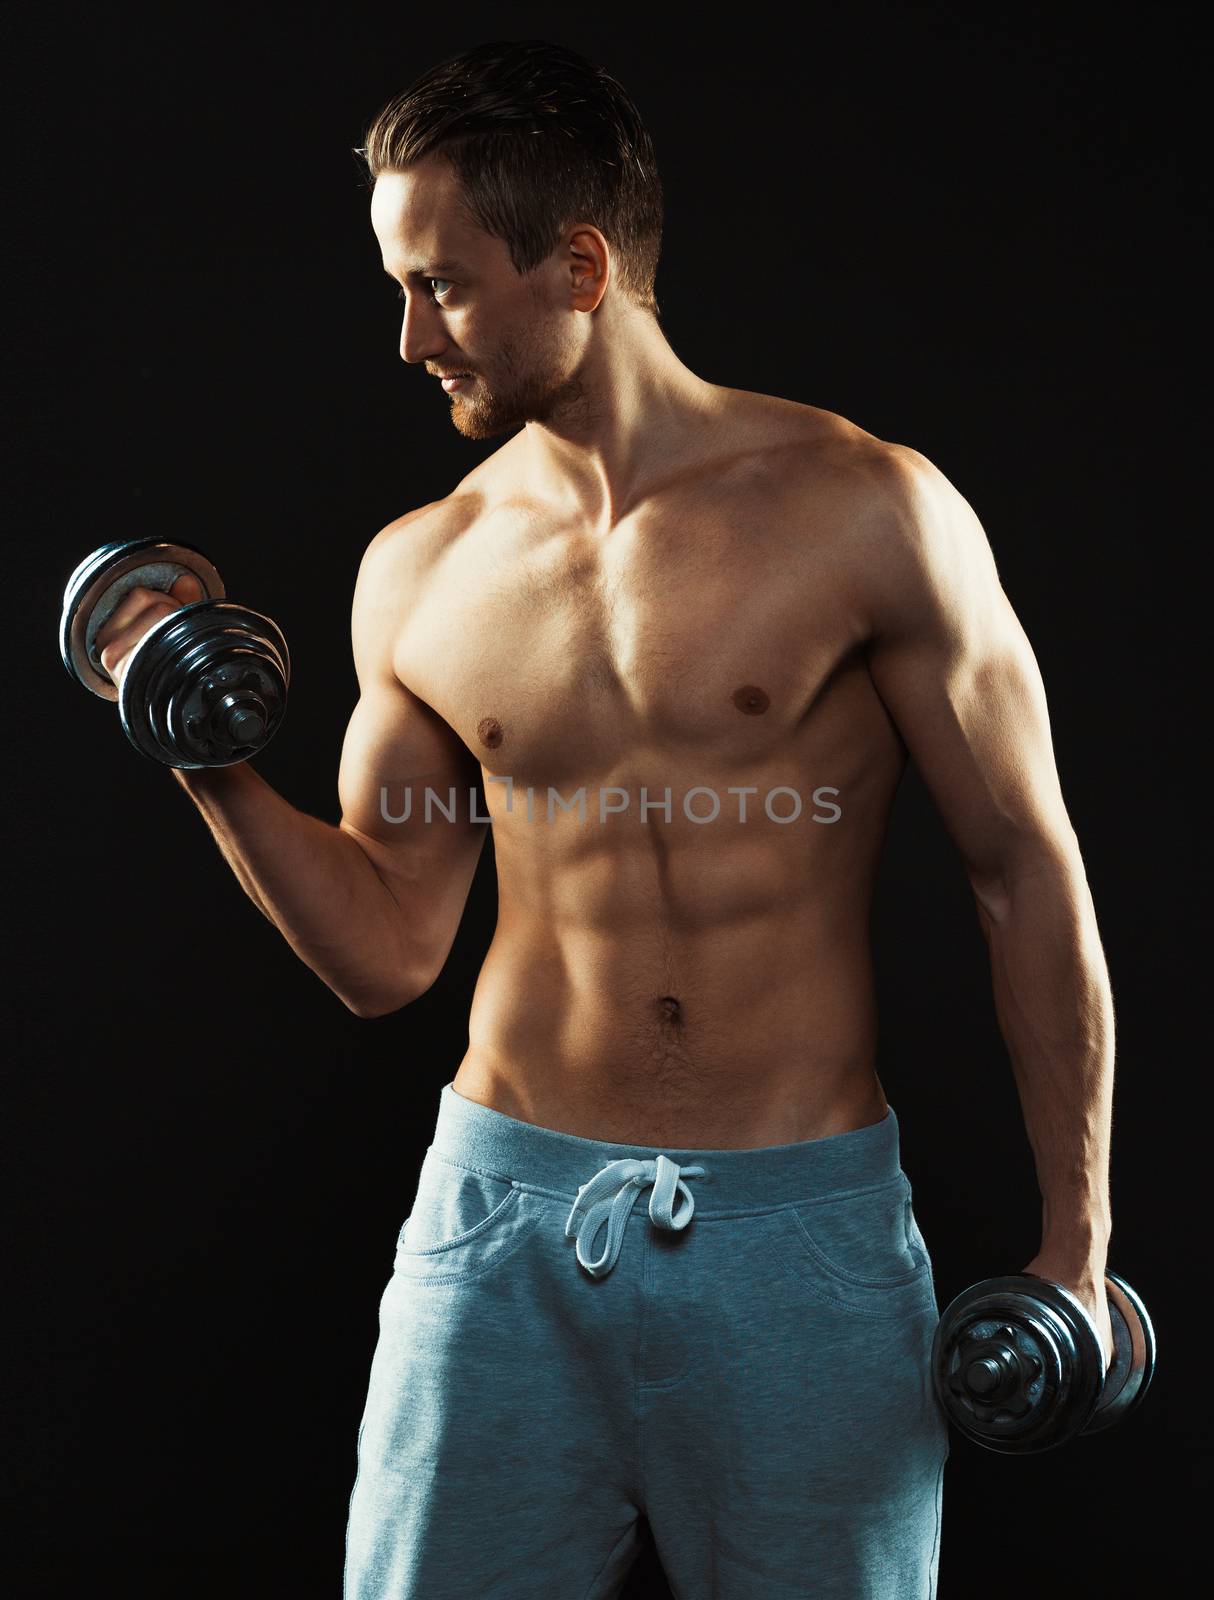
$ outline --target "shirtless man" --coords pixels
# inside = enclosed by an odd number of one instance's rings
[[[471,440],[517,431],[443,499],[408,512],[372,539],[357,574],[352,635],[360,692],[341,756],[337,826],[298,812],[249,766],[177,772],[251,898],[348,1008],[368,1018],[409,1005],[443,969],[492,817],[501,911],[469,1013],[469,1044],[441,1106],[382,1306],[347,1532],[347,1600],[584,1600],[619,1593],[644,1511],[675,1594],[728,1599],[934,1595],[947,1428],[931,1388],[928,1353],[939,1309],[890,1110],[874,1067],[877,1030],[867,922],[892,797],[909,757],[928,785],[970,876],[1044,1203],[1041,1251],[1027,1267],[1073,1289],[1112,1345],[1104,1288],[1113,1031],[1108,981],[1078,845],[1059,791],[1041,680],[973,510],[929,460],[819,408],[707,383],[678,360],[621,261],[610,211],[575,212],[538,264],[520,273],[508,245],[462,205],[461,176],[439,147],[401,161],[400,107],[368,137],[373,232],[405,300],[400,357],[450,386],[451,422]],[[415,121],[445,74],[460,73],[471,117],[477,92],[564,120],[597,115],[632,141],[643,171],[652,153],[623,90],[569,51],[530,43],[479,47],[410,90]],[[186,578],[169,597],[136,590],[103,630],[102,660],[114,677],[147,625],[194,594]],[[724,310],[770,332],[803,288],[765,244],[758,287]]]

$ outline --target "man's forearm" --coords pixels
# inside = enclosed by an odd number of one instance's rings
[[[408,949],[408,930],[391,892],[353,835],[293,807],[247,763],[216,769],[172,769],[206,821],[220,849],[252,901],[281,932],[297,955],[357,1014],[374,1015],[405,1002],[418,964],[418,953]]]
[[[1011,1058],[1042,1197],[1042,1252],[1062,1269],[1103,1271],[1111,1225],[1109,1166],[1113,1090],[1114,1014],[1107,970],[1090,895],[1078,854],[1042,852],[1006,878],[997,901],[979,902],[979,917],[989,948],[997,1018]]]

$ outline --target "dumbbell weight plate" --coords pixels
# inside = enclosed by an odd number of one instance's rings
[[[1120,1276],[1105,1272],[1115,1356],[1105,1373],[1096,1323],[1074,1295],[1059,1285],[1028,1273],[982,1281],[959,1295],[944,1310],[933,1341],[932,1372],[938,1398],[955,1425],[976,1443],[1004,1453],[1033,1453],[1053,1448],[1083,1434],[1099,1431],[1125,1416],[1143,1397],[1154,1370],[1155,1342],[1153,1328],[1141,1299]]]
[[[1142,1401],[1153,1375],[1156,1359],[1156,1338],[1152,1322],[1141,1298],[1121,1276],[1106,1270],[1105,1283],[1115,1347],[1113,1360],[1106,1373],[1104,1385],[1096,1408],[1083,1430],[1084,1435],[1097,1432],[1122,1419]]]
[[[199,601],[181,607],[151,626],[131,653],[123,679],[119,707],[124,732],[141,753],[166,764],[183,768],[214,767],[239,763],[266,746],[280,725],[285,708],[290,666],[286,640],[272,619],[231,601]]]
[[[119,691],[105,671],[95,648],[95,636],[126,594],[138,585],[167,591],[180,575],[190,573],[199,579],[207,600],[223,600],[226,592],[218,571],[202,552],[189,545],[152,538],[106,543],[86,557],[71,574],[66,587],[60,629],[61,656],[69,673],[92,692],[113,703],[119,699]]]
[[[1004,1453],[1034,1453],[1055,1447],[1080,1432],[1095,1407],[1101,1379],[1099,1346],[1094,1323],[1076,1298],[1061,1287],[1033,1275],[1019,1274],[982,1281],[960,1294],[945,1308],[934,1337],[932,1367],[938,1398],[955,1425],[976,1443]],[[989,1364],[991,1371],[1006,1374],[998,1400],[975,1390],[973,1381],[983,1378]]]

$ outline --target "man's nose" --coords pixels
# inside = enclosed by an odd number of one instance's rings
[[[432,314],[428,314],[424,308],[411,302],[406,309],[402,324],[399,351],[401,357],[406,363],[415,364],[435,357],[448,345],[446,337]]]

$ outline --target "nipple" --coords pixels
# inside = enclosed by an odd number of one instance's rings
[[[758,715],[766,711],[770,705],[770,698],[764,689],[755,685],[744,685],[735,690],[732,696],[733,704],[745,714]]]

